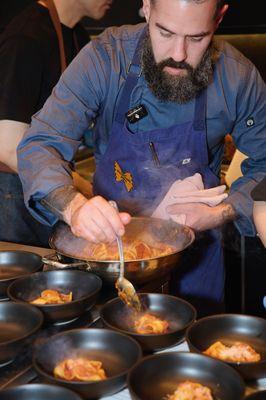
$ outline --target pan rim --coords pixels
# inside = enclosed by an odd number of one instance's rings
[[[179,254],[193,243],[195,239],[195,234],[191,227],[184,225],[179,224],[173,221],[170,222],[180,227],[184,230],[188,232],[189,239],[186,244],[182,250],[177,250],[161,256],[149,258],[124,260],[125,264],[130,263],[136,262],[156,260],[170,256],[173,256]],[[81,258],[77,256],[69,254],[68,252],[61,251],[57,249],[54,243],[55,241],[55,237],[57,232],[55,230],[49,239],[49,244],[52,250],[55,250],[57,254],[70,258],[75,259],[89,263],[90,262],[94,262],[106,264],[114,263],[119,263],[119,260],[102,260],[92,259],[81,257]],[[136,220],[144,220],[151,219],[155,221],[160,221],[160,223],[167,223],[167,220],[163,220],[159,218],[148,217],[142,216],[133,216],[131,220],[133,221]],[[61,226],[64,224],[61,222]],[[69,226],[65,224],[64,225]]]

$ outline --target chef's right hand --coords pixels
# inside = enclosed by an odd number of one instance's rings
[[[131,217],[128,213],[122,212],[118,212],[111,206],[107,200],[100,196],[97,196],[87,199],[82,195],[78,193],[68,206],[64,213],[64,219],[70,226],[73,234],[94,243],[106,242],[110,242],[114,241],[117,235],[122,236],[125,231],[125,226],[130,222]]]

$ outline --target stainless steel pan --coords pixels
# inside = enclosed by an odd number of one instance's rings
[[[170,220],[166,220],[144,217],[134,217],[130,223],[126,226],[126,232],[122,240],[128,242],[137,238],[146,241],[150,241],[151,246],[153,241],[160,241],[173,247],[173,253],[159,257],[147,259],[131,260],[125,262],[125,277],[136,284],[141,284],[161,277],[167,274],[171,268],[178,265],[180,257],[180,252],[189,246],[194,240],[194,233],[189,227],[178,224]],[[59,223],[50,239],[50,244],[51,248],[55,249],[61,260],[71,260],[71,263],[50,262],[52,261],[44,257],[43,262],[52,265],[57,268],[64,268],[83,267],[97,274],[105,281],[113,282],[118,278],[119,272],[119,261],[107,260],[109,261],[98,261],[93,260],[88,256],[90,243],[84,239],[74,236],[71,231],[70,227],[63,223]]]

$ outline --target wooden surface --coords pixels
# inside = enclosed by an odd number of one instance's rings
[[[18,244],[9,242],[4,242],[0,241],[0,251],[9,250],[18,250],[27,251],[39,254],[41,256],[43,256],[54,253],[54,250],[53,250],[49,248],[44,248],[31,246]]]

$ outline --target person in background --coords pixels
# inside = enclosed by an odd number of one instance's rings
[[[252,190],[251,195],[252,199],[254,200],[253,211],[254,220],[257,231],[258,234],[265,248],[266,246],[266,177],[264,177],[264,179]]]
[[[0,72],[1,76],[0,85],[0,196],[1,205],[0,212],[0,240],[39,246],[47,246],[51,228],[41,224],[32,217],[24,205],[22,187],[19,177],[15,172],[17,168],[16,148],[30,122],[32,116],[41,108],[57,82],[62,72],[79,51],[89,40],[86,30],[78,23],[85,15],[97,20],[102,18],[111,5],[111,0],[42,0],[44,1],[33,2],[29,5],[8,24],[0,37]],[[86,193],[86,182],[77,173],[73,173],[75,183],[82,186]]]
[[[177,267],[175,294],[187,299],[197,307],[198,316],[223,311],[224,279],[220,226],[233,219],[243,235],[255,235],[250,192],[265,173],[266,163],[265,85],[254,65],[229,44],[212,38],[228,8],[223,0],[143,0],[143,10],[147,23],[108,29],[84,48],[63,74],[52,95],[38,114],[33,117],[31,125],[18,148],[19,173],[24,187],[25,203],[33,215],[42,223],[52,225],[62,218],[69,226],[74,234],[95,243],[113,241],[117,235],[123,235],[132,215],[157,215],[160,205],[165,204],[162,211],[170,218],[181,220],[197,233],[196,241],[182,254],[182,264]],[[95,145],[96,170],[93,183],[93,197],[87,199],[73,187],[70,164],[83,137],[83,131],[93,120],[94,124],[93,138]],[[242,164],[243,176],[232,185],[228,198],[224,200],[224,188],[219,186],[219,173],[225,137],[230,132],[237,147],[249,157]],[[115,200],[119,207],[119,214],[107,200]],[[172,190],[172,195],[165,199]]]

